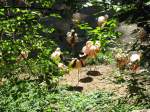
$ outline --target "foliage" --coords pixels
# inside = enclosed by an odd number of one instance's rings
[[[88,35],[89,39],[95,42],[96,40],[100,41],[101,45],[102,51],[105,51],[108,47],[109,45],[110,47],[111,43],[115,43],[115,41],[120,35],[120,33],[116,31],[115,31],[117,27],[117,21],[114,19],[107,21],[104,27],[102,28],[103,27],[99,27],[93,28],[88,25],[89,24],[84,24],[78,25],[80,29],[85,30],[87,33],[87,37]]]
[[[52,112],[56,111],[67,112],[74,112],[78,111],[83,112],[87,111],[88,112],[92,111],[103,112],[126,112],[135,109],[143,108],[144,105],[140,104],[137,105],[129,104],[123,100],[119,99],[113,100],[111,99],[116,96],[111,93],[106,93],[98,91],[96,92],[85,94],[78,92],[76,92],[68,91],[66,87],[57,88],[56,90],[50,91],[49,91],[46,83],[36,84],[38,83],[32,82],[28,82],[22,81],[24,82],[19,82],[16,84],[10,83],[10,82],[0,88],[0,98],[1,96],[0,105],[0,111],[11,112],[21,111],[31,112],[29,111],[35,112],[39,111]],[[146,104],[145,107],[146,109]]]
[[[116,70],[115,69],[113,75],[114,79],[113,82],[118,84],[122,84],[127,86],[128,93],[127,96],[129,98],[130,102],[134,102],[134,104],[136,104],[140,102],[145,104],[149,103],[150,99],[149,84],[150,75],[149,77],[149,71],[144,70],[144,71],[137,73],[129,72],[131,71],[124,69],[126,70],[120,70],[122,71]]]
[[[85,31],[86,32],[86,36],[87,36],[89,40],[91,40],[95,42],[95,41],[99,41],[101,45],[100,49],[100,53],[99,53],[97,58],[99,58],[95,60],[98,60],[96,61],[101,63],[104,62],[109,63],[113,62],[112,57],[113,59],[112,54],[109,50],[111,48],[115,47],[117,43],[116,44],[116,39],[122,34],[116,31],[117,25],[117,20],[114,19],[108,20],[105,25],[104,27],[99,27],[93,28],[88,25],[88,23],[82,24],[77,26],[80,28],[80,29]],[[90,60],[89,62],[91,63]]]
[[[36,111],[40,110],[40,106],[44,106],[46,102],[43,98],[45,97],[42,97],[46,95],[45,91],[42,90],[45,88],[40,88],[33,83],[18,83],[17,85],[9,84],[7,82],[7,86],[6,86],[2,88],[1,86],[1,90],[0,95],[3,96],[3,100],[2,98],[1,103],[0,110],[3,111],[10,111],[14,112],[19,111]]]
[[[148,83],[149,78],[150,80],[149,73],[149,72],[144,71],[138,74],[132,73],[127,74],[130,75],[127,77],[129,77],[127,81],[128,83],[129,96],[134,98],[134,101],[137,102],[143,102],[148,103],[150,100],[149,88]]]
[[[66,14],[69,19],[68,11],[70,15],[74,12],[78,12],[81,8],[94,6],[99,9],[104,13],[104,9],[106,12],[111,10],[117,14],[112,15],[114,16],[129,11],[138,9],[138,5],[133,0],[124,2],[119,0],[116,4],[114,0],[90,0],[85,4],[81,4],[75,0],[31,0],[17,0],[15,2],[10,0],[3,2],[0,9],[0,76],[0,84],[2,78],[6,78],[6,81],[4,85],[0,85],[0,111],[10,111],[14,112],[23,111],[29,111],[35,112],[40,111],[51,112],[55,111],[70,112],[74,112],[79,111],[83,112],[87,111],[106,112],[123,112],[130,111],[134,109],[145,108],[150,108],[148,104],[150,102],[145,103],[143,99],[146,97],[146,101],[149,101],[149,97],[144,94],[145,90],[142,86],[143,86],[143,81],[142,83],[134,77],[135,73],[131,78],[128,83],[129,90],[131,93],[131,97],[137,100],[136,104],[131,104],[122,98],[113,100],[116,96],[110,93],[105,93],[101,91],[87,94],[76,92],[72,92],[67,88],[60,88],[54,89],[53,87],[58,83],[57,80],[58,76],[62,75],[62,71],[58,69],[57,64],[50,57],[51,54],[55,49],[58,46],[54,40],[51,34],[58,29],[55,29],[47,25],[47,21],[43,22],[42,20],[45,17],[55,17],[60,19],[58,20],[64,19],[60,13],[66,13]],[[103,62],[112,62],[112,54],[110,48],[116,45],[115,41],[120,35],[120,33],[116,31],[117,24],[117,20],[112,18],[106,22],[105,27],[99,27],[93,28],[87,24],[82,24],[78,25],[79,29],[85,31],[88,39],[94,41],[98,40],[101,44],[101,51],[98,55],[98,58],[93,61],[100,62],[106,60]],[[18,78],[23,74],[27,74],[29,76],[25,81]],[[120,83],[124,83],[124,77],[120,76],[116,77]],[[61,3],[66,4],[65,8],[63,7],[59,7]],[[96,16],[99,14],[95,14],[92,16]],[[148,0],[143,1],[148,3]],[[56,8],[59,3],[58,9]],[[22,54],[23,51],[26,54]],[[59,13],[55,13],[58,11]]]
[[[50,59],[50,56],[52,52],[56,46],[56,43],[49,38],[50,34],[54,31],[54,29],[39,22],[40,16],[41,16],[41,12],[40,11],[28,10],[22,10],[18,8],[14,8],[16,9],[11,9],[11,11],[6,9],[2,9],[0,10],[2,15],[3,15],[0,19],[1,19],[0,28],[1,33],[0,48],[1,52],[0,65],[0,69],[1,73],[0,74],[0,78],[6,77],[10,79],[10,78],[14,78],[18,77],[17,75],[23,72],[32,75],[36,75],[33,77],[38,77],[42,76],[44,80],[49,80],[45,78],[47,78],[52,76],[55,75],[59,76],[60,74],[56,64]],[[24,57],[20,56],[22,51],[29,53],[27,54],[27,58],[22,58]],[[8,12],[12,14],[14,16],[7,16]]]
[[[86,59],[86,63],[90,65],[97,64],[97,65],[100,64],[107,64],[105,65],[114,63],[115,59],[114,61],[113,56],[111,52],[109,51],[108,51],[104,53],[99,52],[101,53],[98,53],[96,59],[89,59],[91,58]]]

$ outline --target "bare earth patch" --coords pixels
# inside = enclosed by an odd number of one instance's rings
[[[78,81],[78,73],[77,69],[73,69],[69,74],[64,75],[60,81],[59,82],[60,85],[68,85],[73,88],[78,89],[83,92],[89,92],[94,91],[101,90],[109,92],[113,92],[119,96],[125,96],[127,92],[127,86],[124,84],[117,84],[113,82],[114,78],[113,75],[115,69],[117,69],[113,66],[111,65],[99,65],[98,67],[97,65],[95,69],[95,66],[89,66],[81,68],[81,70],[79,76],[79,84]]]

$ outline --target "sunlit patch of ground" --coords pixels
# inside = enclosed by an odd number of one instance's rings
[[[89,66],[81,68],[81,70],[79,76],[79,84],[78,81],[78,73],[76,69],[73,69],[70,73],[63,76],[59,82],[60,85],[67,85],[71,87],[73,91],[73,86],[75,88],[79,87],[83,89],[80,89],[81,92],[90,92],[100,90],[108,92],[113,92],[119,96],[125,96],[127,93],[127,85],[125,84],[116,84],[114,81],[114,71],[117,69],[113,66],[111,65],[101,65],[97,66]]]

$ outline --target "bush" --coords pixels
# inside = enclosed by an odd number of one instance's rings
[[[113,62],[112,57],[112,53],[110,52],[110,48],[112,48],[116,47],[117,43],[116,44],[116,39],[122,34],[117,31],[116,32],[117,24],[117,20],[113,19],[111,19],[107,21],[104,27],[99,27],[93,28],[88,25],[88,23],[78,25],[79,29],[84,30],[86,32],[85,36],[89,38],[88,39],[94,42],[99,41],[101,45],[100,49],[100,53],[99,53],[95,62],[105,63],[109,63]],[[91,63],[93,62],[88,61]]]
[[[111,93],[107,93],[99,91],[90,93],[86,93],[86,94],[78,92],[68,91],[68,87],[64,87],[58,88],[52,91],[48,90],[48,86],[45,82],[41,83],[37,83],[29,81],[24,81],[20,82],[17,82],[17,84],[12,84],[14,83],[7,82],[7,85],[4,85],[0,87],[0,98],[1,96],[0,104],[0,111],[11,112],[18,112],[16,111],[23,112],[23,111],[30,112],[35,112],[39,111],[50,112],[56,111],[65,112],[74,112],[78,111],[83,112],[88,112],[92,111],[101,112],[124,112],[131,111],[135,109],[140,109],[144,107],[146,108],[148,105],[137,104],[137,105],[132,104],[128,104],[123,98],[121,98],[113,100],[115,96],[115,95]]]
[[[14,9],[7,9],[1,9],[0,12],[3,16],[1,18],[0,29],[1,33],[0,48],[0,78],[14,79],[18,78],[18,74],[24,73],[29,74],[29,79],[33,74],[34,76],[32,77],[37,77],[43,80],[47,80],[52,79],[52,76],[57,76],[61,75],[56,64],[50,58],[51,52],[55,49],[56,45],[56,44],[53,40],[49,38],[50,35],[55,29],[38,22],[41,17],[41,11],[27,10],[16,8]],[[12,16],[7,16],[8,11]]]

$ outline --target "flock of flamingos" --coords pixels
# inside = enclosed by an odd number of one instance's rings
[[[101,48],[101,43],[98,41],[95,42],[88,40],[85,45],[86,46],[83,46],[81,53],[78,58],[72,58],[71,62],[70,60],[70,65],[73,67],[78,69],[78,73],[79,75],[80,68],[84,66],[85,66],[85,59],[88,58],[96,58],[98,53],[100,52]],[[120,52],[116,53],[115,58],[117,65],[118,68],[122,70],[123,69],[127,68],[133,72],[136,73],[140,68],[140,62],[142,55],[140,52],[136,52],[129,54],[125,53],[124,51],[120,50]],[[51,55],[51,57],[56,63],[60,69],[65,70],[67,69],[67,66],[61,62],[61,57],[63,54],[60,48],[56,48],[56,49]],[[71,31],[67,33],[67,35],[66,39],[69,45],[73,48],[74,46],[78,41],[78,36],[74,29],[71,30]],[[106,24],[108,17],[108,15],[103,15],[105,16],[101,16],[97,19],[97,23],[99,27],[104,27],[105,23]],[[26,51],[21,51],[20,55],[18,56],[17,61],[18,62],[24,59],[27,59],[28,57],[28,52]]]

